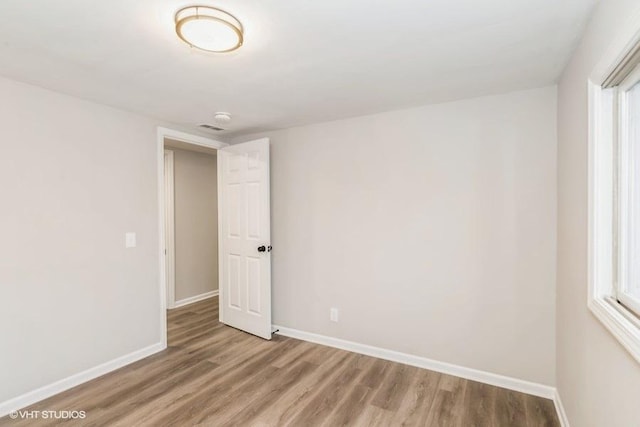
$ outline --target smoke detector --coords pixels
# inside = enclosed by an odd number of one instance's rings
[[[230,123],[231,121],[231,114],[226,112],[218,112],[214,114],[214,118],[215,122],[222,125],[226,125]]]

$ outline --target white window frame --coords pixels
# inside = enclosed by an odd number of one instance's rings
[[[617,100],[617,107],[614,111],[613,118],[614,122],[617,126],[617,131],[614,131],[614,147],[617,154],[614,158],[614,163],[617,167],[616,176],[618,192],[614,202],[618,207],[617,215],[613,219],[618,222],[614,227],[614,247],[618,249],[614,254],[617,271],[614,282],[615,299],[624,305],[638,317],[640,313],[640,300],[627,291],[631,283],[638,278],[639,271],[632,271],[632,265],[629,261],[638,249],[633,247],[631,230],[640,227],[637,216],[628,214],[640,203],[640,185],[632,183],[640,180],[640,171],[634,159],[639,153],[630,154],[631,147],[630,134],[628,93],[640,80],[640,65],[636,67],[618,86],[614,93]]]
[[[620,166],[618,148],[624,148],[626,141],[618,139],[625,134],[619,131],[626,125],[619,121],[624,115],[625,102],[620,103],[621,95],[631,84],[637,70],[632,71],[621,84],[613,88],[602,88],[605,82],[620,65],[629,60],[630,54],[640,43],[640,13],[630,19],[627,25],[621,29],[619,34],[591,74],[588,84],[589,100],[589,146],[588,150],[589,204],[589,238],[588,258],[589,272],[588,307],[596,317],[631,354],[640,363],[640,318],[628,308],[634,308],[618,289],[625,284],[625,270],[620,267],[625,265],[625,250],[620,250],[625,242],[617,239],[626,226],[624,214],[627,208],[619,203],[627,199],[619,195],[626,189],[624,181],[618,174]]]

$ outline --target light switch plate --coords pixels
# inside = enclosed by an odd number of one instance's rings
[[[136,233],[134,232],[129,232],[125,233],[125,247],[128,248],[132,248],[136,247]]]

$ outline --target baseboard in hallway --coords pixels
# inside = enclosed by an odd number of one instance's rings
[[[175,302],[173,308],[177,308],[201,301],[218,296],[219,294],[219,290],[215,290],[210,292],[209,292],[198,295],[180,300]]]

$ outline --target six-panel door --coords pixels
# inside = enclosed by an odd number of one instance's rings
[[[218,163],[219,167],[220,233],[220,320],[224,323],[266,339],[271,339],[270,229],[269,176],[269,139],[263,139],[227,147],[220,149]]]

